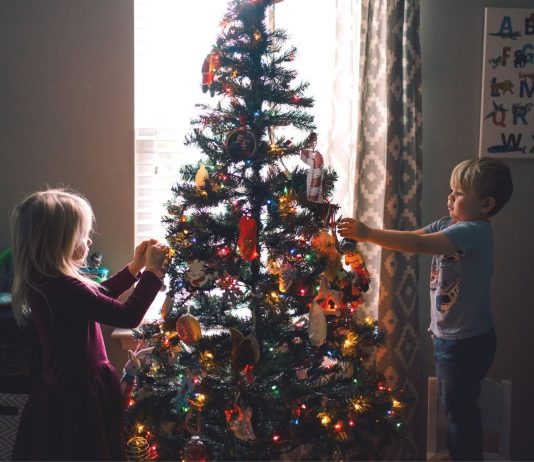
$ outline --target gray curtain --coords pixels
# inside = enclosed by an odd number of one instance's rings
[[[354,216],[370,226],[398,230],[413,230],[420,227],[422,152],[421,66],[419,40],[419,0],[362,0],[360,75],[360,93]],[[418,457],[414,425],[416,408],[419,402],[418,389],[418,351],[419,347],[418,318],[418,261],[417,256],[388,251],[371,244],[360,244],[373,279],[364,310],[378,319],[380,327],[387,335],[385,347],[380,349],[376,356],[376,365],[392,383],[405,389],[413,400],[406,409],[408,435],[405,443],[395,449],[397,459],[414,459]]]

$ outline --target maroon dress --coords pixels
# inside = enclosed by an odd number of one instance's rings
[[[120,385],[118,375],[108,360],[99,322],[113,327],[132,328],[138,326],[161,286],[160,280],[152,273],[147,271],[142,274],[133,292],[125,302],[120,302],[115,299],[134,283],[135,279],[127,267],[101,284],[105,288],[97,293],[76,278],[62,277],[49,279],[43,285],[42,290],[47,299],[33,291],[30,295],[31,316],[42,347],[43,374],[31,394],[23,411],[12,456],[13,460],[125,460],[125,438],[123,432],[123,414]]]

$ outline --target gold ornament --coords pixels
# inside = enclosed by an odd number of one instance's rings
[[[195,176],[195,182],[197,189],[201,189],[204,188],[206,180],[209,179],[209,174],[204,164],[202,162]]]
[[[133,461],[139,462],[144,461],[149,459],[149,454],[150,448],[148,442],[145,438],[138,436],[128,439],[127,446],[127,452],[128,460]]]
[[[195,317],[189,314],[183,314],[176,322],[176,330],[181,340],[188,345],[193,345],[197,343],[202,337],[201,329],[200,325]]]

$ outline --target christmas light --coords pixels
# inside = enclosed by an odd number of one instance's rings
[[[276,434],[272,436],[273,441],[276,443],[279,441],[280,437],[280,436]]]
[[[352,400],[351,399],[351,403],[353,407],[356,412],[361,413],[365,412],[369,407],[369,405],[367,401],[363,397],[359,397]]]
[[[327,426],[330,424],[331,420],[330,416],[325,412],[321,412],[317,414],[317,416],[320,420],[320,421],[323,426]]]

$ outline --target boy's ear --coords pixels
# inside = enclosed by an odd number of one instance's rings
[[[496,203],[495,198],[491,197],[486,197],[482,200],[481,207],[481,211],[486,214],[487,214],[494,208]]]

